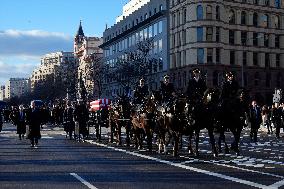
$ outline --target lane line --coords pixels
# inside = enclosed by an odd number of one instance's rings
[[[70,175],[74,176],[74,177],[89,188],[92,189],[99,189],[97,188],[85,180],[81,177],[75,173],[70,173]]]
[[[284,180],[282,180],[280,181],[275,183],[269,186],[269,187],[278,188],[284,185]]]
[[[92,140],[88,140],[86,141],[92,144],[110,149],[121,152],[131,155],[151,160],[173,166],[200,173],[216,177],[234,182],[235,182],[258,188],[265,189],[275,189],[278,187],[264,185],[241,179],[225,175],[201,169],[196,168],[181,164],[182,163],[175,163],[165,160],[163,160],[149,156],[140,154],[134,152],[130,152],[125,150],[109,146],[95,142],[91,141]]]

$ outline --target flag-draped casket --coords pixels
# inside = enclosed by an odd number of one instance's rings
[[[110,104],[111,104],[111,100],[109,99],[100,99],[90,102],[90,110],[92,111],[96,111],[104,109],[108,109]]]

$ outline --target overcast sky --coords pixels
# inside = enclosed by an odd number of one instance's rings
[[[116,17],[122,13],[122,7],[129,1],[127,0],[43,0],[1,0],[0,11],[0,84],[4,84],[10,77],[29,77],[33,69],[40,65],[40,57],[48,53],[60,51],[73,51],[73,40],[78,28],[81,19],[85,35],[101,37],[106,25],[110,26],[114,24]]]

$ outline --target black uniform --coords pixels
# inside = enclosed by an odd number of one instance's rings
[[[75,108],[74,113],[74,120],[78,122],[79,124],[79,133],[83,135],[84,138],[88,135],[87,124],[89,118],[89,114],[88,110],[85,105],[79,105]]]
[[[272,116],[272,121],[276,129],[276,137],[279,138],[280,130],[280,129],[282,126],[282,125],[283,109],[280,107],[276,108],[274,108],[272,109],[272,113],[271,118]]]
[[[163,82],[161,82],[161,84],[160,91],[162,96],[163,102],[169,102],[173,97],[173,95],[172,95],[175,91],[174,85],[171,83],[166,84]]]
[[[195,80],[197,79],[191,79],[188,84],[187,91],[187,97],[190,102],[197,102],[201,100],[202,100],[205,90],[206,92],[207,87],[205,81],[200,78],[201,79]]]
[[[69,138],[71,139],[72,138],[72,134],[75,129],[75,123],[73,119],[74,109],[70,106],[68,106],[64,111],[64,117],[63,115],[64,121],[64,129],[67,134],[69,134]]]
[[[222,88],[221,98],[224,99],[228,99],[235,98],[238,92],[239,88],[239,83],[238,85],[237,81],[233,80],[231,81],[225,81]]]
[[[148,86],[147,85],[141,86],[140,85],[135,89],[134,98],[135,102],[133,103],[137,104],[141,104],[143,101],[149,94]]]
[[[260,125],[262,122],[261,110],[259,106],[254,106],[256,107],[250,106],[249,117],[251,124],[251,130],[250,134],[251,140],[254,140],[252,141],[257,142],[257,134],[258,130],[260,127]]]

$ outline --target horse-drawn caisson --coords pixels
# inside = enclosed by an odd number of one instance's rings
[[[96,129],[96,137],[99,142],[101,139],[101,128],[104,127],[109,127],[109,113],[111,101],[110,99],[99,99],[91,102],[90,103],[90,118],[88,123],[90,128],[90,126],[94,126]]]

